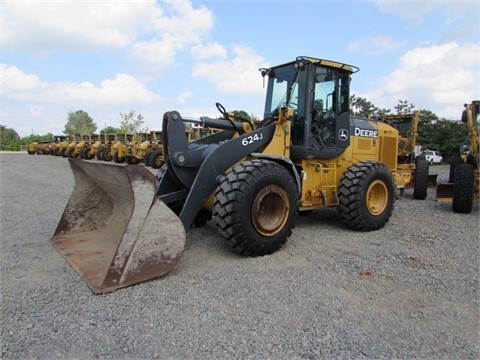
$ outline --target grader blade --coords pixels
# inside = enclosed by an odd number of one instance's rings
[[[454,189],[454,184],[452,183],[443,183],[437,185],[436,198],[437,202],[444,203],[451,203],[453,199]]]
[[[105,293],[166,274],[176,265],[184,251],[186,236],[183,224],[174,212],[155,196],[155,177],[148,169],[139,165],[133,165],[86,161],[79,159],[68,159],[73,172],[75,183],[74,189],[51,241],[53,245],[84,280],[94,293]]]

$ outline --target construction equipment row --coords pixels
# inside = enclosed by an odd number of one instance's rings
[[[161,131],[151,131],[146,133],[124,133],[76,134],[71,136],[61,135],[55,135],[51,141],[32,142],[28,146],[27,152],[31,155],[51,155],[60,156],[68,158],[79,158],[87,160],[93,159],[107,161],[112,161],[116,163],[125,163],[133,165],[142,163],[155,169],[159,169],[164,163],[163,156],[162,135]],[[216,129],[205,129],[198,127],[190,127],[184,131],[188,140],[191,141],[212,133]]]

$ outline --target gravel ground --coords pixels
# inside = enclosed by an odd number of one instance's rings
[[[260,258],[246,258],[237,255],[224,245],[211,224],[188,233],[186,250],[178,266],[166,276],[104,295],[94,295],[49,242],[73,188],[71,172],[66,159],[49,156],[1,153],[0,157],[1,233],[1,359],[8,359],[263,359],[347,358],[404,359],[480,359],[479,272],[479,211],[477,206],[471,214],[454,214],[448,205],[435,202],[435,190],[431,187],[426,201],[413,200],[412,189],[407,189],[404,197],[396,201],[393,215],[386,227],[376,232],[360,233],[346,229],[333,209],[316,211],[300,218],[289,242],[278,253]],[[430,169],[439,173],[438,182],[446,181],[446,166],[435,166]]]

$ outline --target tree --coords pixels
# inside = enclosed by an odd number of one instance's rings
[[[64,129],[63,133],[67,135],[82,134],[90,134],[95,132],[98,126],[94,122],[94,120],[90,117],[88,113],[82,110],[78,110],[75,112],[68,112],[68,119]]]
[[[106,127],[100,131],[100,133],[105,134],[111,134],[120,133],[123,131],[119,128],[114,127],[110,126],[108,126]]]
[[[396,106],[394,107],[397,112],[397,114],[410,114],[414,112],[415,107],[416,106],[411,103],[410,103],[406,100],[398,100],[398,102]]]
[[[120,131],[128,133],[145,132],[149,130],[147,129],[140,130],[141,125],[144,123],[144,117],[140,114],[137,115],[135,110],[130,110],[130,112],[128,113],[120,113],[121,120],[120,127]]]
[[[391,109],[381,109],[377,107],[370,101],[364,98],[358,97],[353,93],[350,98],[350,111],[353,116],[355,116],[367,118],[373,116],[377,114],[386,114],[390,113]]]
[[[18,134],[14,129],[10,128],[8,128],[4,125],[0,125],[0,150],[18,150],[20,149],[19,142],[20,138]]]

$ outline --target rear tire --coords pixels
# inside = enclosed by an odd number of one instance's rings
[[[425,200],[427,196],[428,182],[429,169],[429,165],[428,161],[424,160],[417,160],[416,165],[414,181],[414,191],[413,193],[414,199]]]
[[[457,213],[470,213],[473,207],[474,193],[474,179],[475,175],[473,166],[469,164],[461,164],[456,166],[455,170],[454,185],[454,190],[452,205],[452,210]]]
[[[455,170],[458,165],[463,164],[464,164],[464,162],[459,156],[452,158],[451,163],[450,161],[449,176],[449,183],[454,183],[455,175]]]
[[[240,254],[251,256],[261,256],[273,253],[285,244],[294,227],[298,209],[299,194],[293,177],[284,167],[274,162],[266,160],[252,160],[240,164],[224,176],[216,190],[213,211],[213,219],[220,234],[226,243]]]
[[[339,205],[338,209],[344,223],[350,228],[355,230],[366,231],[378,230],[383,227],[388,222],[393,210],[394,202],[394,183],[392,175],[389,169],[382,163],[374,161],[362,161],[353,165],[347,169],[340,179],[339,194]]]

